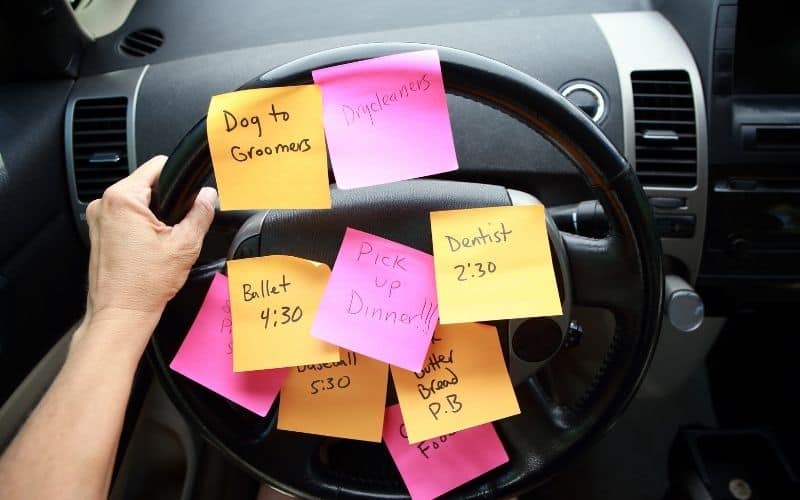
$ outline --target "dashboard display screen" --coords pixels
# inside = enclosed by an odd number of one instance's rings
[[[792,0],[740,0],[738,6],[734,64],[734,92],[738,94],[800,94],[800,2]]]

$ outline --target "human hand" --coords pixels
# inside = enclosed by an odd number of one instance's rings
[[[216,190],[206,187],[200,191],[191,210],[181,222],[171,227],[158,220],[149,208],[152,187],[157,180],[167,158],[159,155],[145,163],[126,178],[107,188],[102,198],[91,202],[86,211],[91,244],[86,322],[111,321],[127,318],[136,321],[145,341],[157,323],[166,304],[185,283],[190,269],[198,257],[204,237],[214,217],[214,207],[217,197]]]

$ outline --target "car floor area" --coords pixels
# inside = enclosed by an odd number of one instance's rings
[[[614,427],[582,456],[540,489],[523,497],[527,499],[635,499],[646,500],[663,498],[668,486],[668,458],[671,445],[679,428],[689,425],[716,426],[716,420],[711,401],[708,379],[704,370],[700,370],[683,385],[673,396],[666,398],[635,398],[627,410]]]

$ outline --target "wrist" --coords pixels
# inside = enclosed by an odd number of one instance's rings
[[[105,308],[98,311],[88,311],[81,324],[73,337],[70,348],[70,352],[87,350],[108,352],[114,359],[129,358],[137,363],[143,352],[160,318],[160,313],[111,308]]]

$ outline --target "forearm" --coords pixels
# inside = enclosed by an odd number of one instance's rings
[[[67,359],[61,371],[18,435],[0,460],[0,495],[4,498],[107,498],[110,478],[133,377],[147,339],[158,318],[116,314],[100,318],[87,319],[75,334]]]

